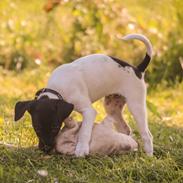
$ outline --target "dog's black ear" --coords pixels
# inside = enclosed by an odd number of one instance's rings
[[[60,122],[64,121],[70,114],[73,110],[74,109],[74,105],[63,100],[59,100],[57,104],[57,111],[59,119]]]
[[[15,106],[15,113],[14,120],[16,121],[20,119],[24,114],[26,110],[29,110],[34,101],[32,100],[28,101],[17,102]]]

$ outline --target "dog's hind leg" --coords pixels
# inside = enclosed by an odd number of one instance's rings
[[[114,123],[115,126],[117,131],[128,135],[131,133],[131,129],[130,128],[124,119],[122,115],[122,113],[125,103],[126,103],[125,98],[120,95],[116,94],[111,95],[107,96],[106,96],[104,100],[104,107],[107,114],[113,117],[115,122]]]
[[[143,91],[139,91],[139,92],[134,93],[134,95],[127,97],[127,105],[134,118],[137,123],[138,128],[142,139],[144,144],[144,148],[145,152],[149,155],[153,155],[153,139],[148,127],[147,118],[146,103],[145,94]]]

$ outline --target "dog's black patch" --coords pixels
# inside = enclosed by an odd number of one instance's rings
[[[146,54],[143,60],[137,67],[137,68],[140,72],[144,72],[148,65],[149,65],[151,58],[148,54]]]
[[[71,104],[63,100],[53,99],[48,99],[45,96],[38,100],[32,100],[28,101],[18,102],[15,107],[15,121],[19,120],[24,114],[26,110],[30,113],[32,120],[32,124],[35,131],[39,139],[39,148],[44,151],[49,152],[53,147],[54,149],[55,142],[55,138],[59,131],[63,121],[69,116],[72,111],[74,107],[73,104]]]
[[[117,58],[110,56],[109,57],[111,58],[117,63],[119,64],[119,67],[124,67],[128,66],[132,68],[134,71],[137,77],[140,79],[142,78],[142,74],[139,70],[139,69],[129,64],[128,63],[121,60]]]

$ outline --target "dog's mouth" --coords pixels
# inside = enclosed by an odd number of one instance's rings
[[[39,145],[38,146],[40,150],[47,154],[52,154],[50,153],[54,152],[54,151],[55,147],[54,149],[55,145],[54,144],[52,145],[46,145],[42,143],[39,141]]]

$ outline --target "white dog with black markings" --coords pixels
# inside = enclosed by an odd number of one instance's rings
[[[97,114],[95,109],[93,108],[92,103],[105,96],[105,107],[108,114],[113,115],[116,121],[115,123],[118,130],[126,134],[130,134],[130,128],[123,119],[121,112],[125,104],[126,103],[135,120],[137,123],[140,134],[144,144],[144,150],[149,155],[153,155],[153,147],[152,136],[148,127],[146,107],[146,85],[144,81],[144,73],[152,57],[152,46],[149,40],[145,36],[138,34],[130,34],[122,38],[125,40],[137,39],[143,42],[147,49],[146,55],[142,62],[136,67],[113,57],[100,54],[89,55],[78,59],[71,63],[62,65],[55,69],[51,75],[48,81],[47,87],[38,91],[34,100],[18,102],[15,107],[15,120],[20,119],[24,114],[26,110],[31,114],[33,126],[39,139],[39,148],[46,152],[50,151],[55,146],[55,138],[59,131],[61,124],[69,115],[74,110],[82,114],[83,118],[82,125],[79,132],[78,141],[75,151],[75,156],[83,156],[89,154],[89,143],[91,136],[92,128]],[[114,103],[113,108],[107,107],[111,102]],[[121,103],[120,108],[115,107],[115,103]]]

